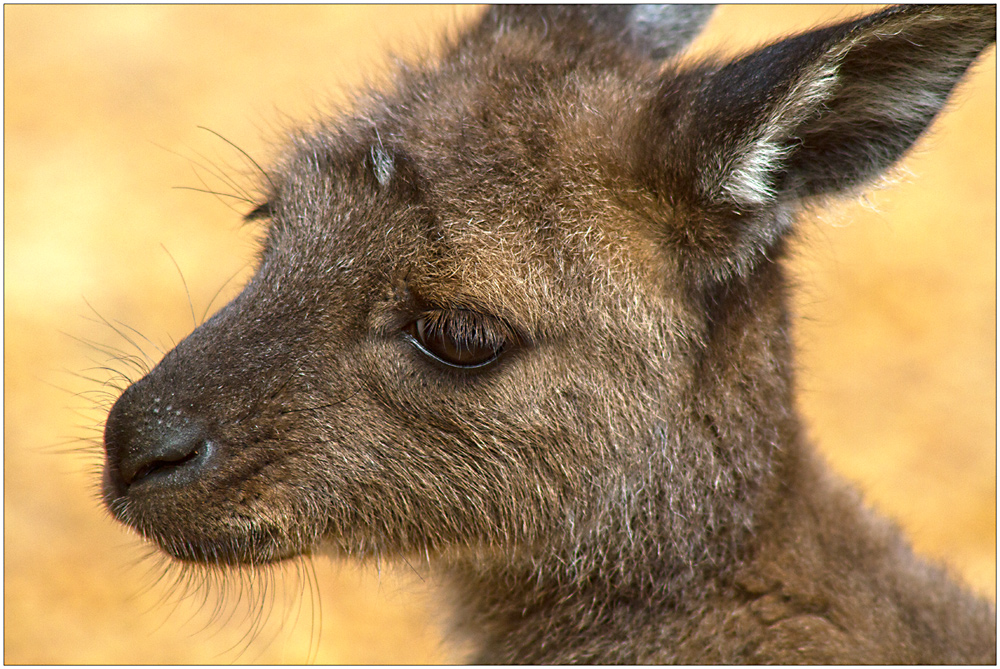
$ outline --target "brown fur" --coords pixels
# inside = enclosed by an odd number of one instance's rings
[[[783,256],[796,209],[818,197],[853,191],[889,169],[934,118],[962,73],[995,37],[995,8],[899,8],[787,40],[732,63],[660,64],[694,36],[708,12],[620,8],[499,8],[459,39],[438,64],[401,72],[393,91],[372,95],[353,116],[303,131],[266,181],[267,198],[250,217],[271,219],[257,272],[242,294],[182,342],[116,402],[106,425],[105,499],[114,515],[182,561],[262,564],[323,547],[362,558],[424,555],[453,591],[460,625],[478,644],[480,660],[492,662],[995,662],[995,611],[913,557],[900,536],[815,463],[796,416]],[[464,369],[436,358],[419,322],[456,350],[500,349],[495,359]]]

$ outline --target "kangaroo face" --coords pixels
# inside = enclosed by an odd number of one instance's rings
[[[261,211],[270,219],[257,273],[239,296],[170,352],[154,371],[123,394],[108,419],[105,497],[114,514],[182,560],[267,562],[307,551],[326,540],[342,551],[363,554],[433,549],[457,543],[530,542],[541,533],[580,531],[595,522],[587,506],[601,506],[610,490],[646,470],[636,444],[653,443],[654,432],[671,431],[671,412],[691,371],[691,348],[706,326],[688,284],[641,210],[652,198],[611,192],[609,185],[631,178],[619,168],[634,119],[622,114],[621,83],[597,77],[548,76],[537,61],[525,57],[513,71],[471,71],[419,82],[429,101],[415,103],[404,91],[375,119],[348,121],[344,129],[321,128],[302,135],[271,179],[272,189]]]

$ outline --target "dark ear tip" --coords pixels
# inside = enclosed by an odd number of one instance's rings
[[[996,41],[996,20],[997,8],[995,4],[957,4],[955,5],[896,5],[869,17],[873,21],[881,17],[894,16],[927,17],[958,22],[964,25],[968,25],[975,35],[981,36],[983,30],[993,29],[989,44]],[[954,36],[959,39],[966,38],[970,36],[957,31]]]
[[[655,60],[661,60],[680,52],[702,31],[715,9],[713,4],[683,4],[679,5],[499,5],[491,7],[485,15],[480,29],[488,32],[503,33],[515,30],[532,31],[550,41],[562,41],[586,48],[615,45],[634,56]]]
[[[685,46],[701,32],[717,7],[712,4],[678,5],[658,5],[646,4],[633,6],[629,12],[628,23],[628,31],[635,47],[655,59],[664,59],[673,55],[679,51],[679,47]]]

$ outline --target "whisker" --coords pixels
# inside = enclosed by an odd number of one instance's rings
[[[179,265],[174,257],[165,246],[161,242],[160,246],[168,256],[175,267],[179,275],[182,282],[192,318],[192,327],[197,327],[198,325],[194,310],[190,292],[182,271]]]
[[[222,197],[234,199],[251,204],[255,204],[255,201],[242,195],[229,193],[213,190],[207,187],[205,188],[200,188],[189,186],[173,186],[171,190],[181,190],[190,191],[213,195],[221,198]]]
[[[159,352],[162,357],[166,352],[148,337],[133,327],[121,321],[117,320],[115,322],[125,328],[133,332],[152,346]]]
[[[247,267],[249,263],[244,265],[230,276],[219,288],[213,295],[205,309],[201,318],[201,323],[204,323],[207,317],[212,305],[227,285]]]
[[[208,132],[214,135],[234,148],[248,160],[259,172],[267,181],[272,190],[277,190],[267,171],[262,168],[248,153],[231,141],[219,133],[211,129],[204,126],[198,126],[199,128]]]
[[[177,156],[188,162],[196,179],[205,187],[201,189],[195,187],[179,186],[172,187],[177,190],[189,190],[211,194],[228,209],[242,216],[243,214],[223,198],[237,199],[246,202],[251,205],[255,204],[255,199],[246,189],[241,187],[236,180],[228,176],[226,170],[215,168],[211,160],[199,152],[194,152],[201,162],[189,156],[156,143],[152,142],[154,146],[173,155]],[[227,193],[211,188],[198,170],[206,172],[215,178],[237,193]]]

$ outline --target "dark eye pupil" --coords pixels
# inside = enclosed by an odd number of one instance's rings
[[[481,366],[493,361],[500,353],[504,346],[504,341],[486,330],[483,326],[470,322],[471,318],[425,317],[415,321],[411,327],[411,333],[425,352],[449,365],[468,368]]]

